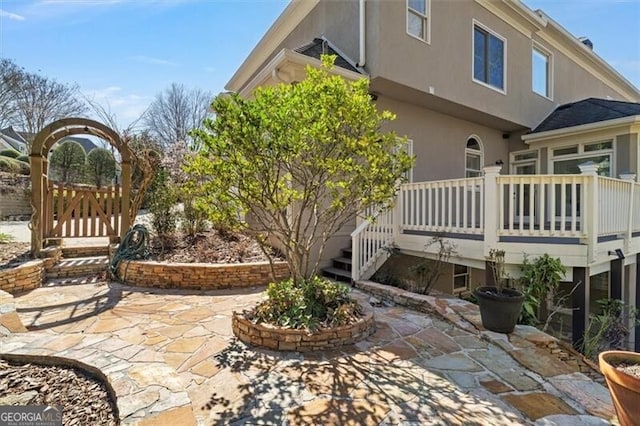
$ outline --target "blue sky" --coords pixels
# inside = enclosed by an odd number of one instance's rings
[[[108,103],[123,127],[135,119],[146,107],[156,94],[174,81],[192,87],[197,87],[217,93],[224,90],[224,85],[287,4],[288,0],[0,0],[0,56],[11,59],[28,70],[41,72],[62,82],[77,83],[86,95],[101,103]],[[594,43],[596,52],[635,85],[640,87],[640,0],[524,0],[525,4],[534,9],[540,8],[576,36],[587,35]]]

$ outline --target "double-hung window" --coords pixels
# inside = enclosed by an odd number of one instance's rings
[[[429,0],[407,0],[407,33],[426,42],[429,42]]]
[[[506,53],[505,44],[505,39],[474,22],[473,33],[473,80],[504,92],[505,88],[505,57]]]

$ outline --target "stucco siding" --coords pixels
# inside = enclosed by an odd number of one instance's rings
[[[375,8],[378,15],[384,17],[381,21],[378,42],[374,47],[376,62],[369,62],[371,77],[382,77],[425,92],[431,91],[434,95],[493,115],[532,129],[559,104],[590,97],[622,99],[621,95],[535,35],[527,36],[474,1],[462,1],[431,1],[431,31],[429,44],[408,35],[406,31],[406,3],[402,1],[369,2],[369,10]],[[505,94],[472,81],[472,38],[474,21],[488,28],[506,40],[506,67]],[[532,48],[534,39],[551,52],[553,67],[553,100],[532,92]]]
[[[506,166],[508,162],[509,143],[503,137],[501,131],[439,113],[438,112],[381,96],[377,102],[377,108],[392,111],[398,118],[386,125],[385,129],[394,131],[400,136],[405,136],[413,140],[413,147],[416,160],[413,176],[414,182],[422,181],[460,178],[465,176],[465,151],[467,139],[473,135],[479,138],[484,148],[484,165],[493,164],[498,160],[502,160]]]

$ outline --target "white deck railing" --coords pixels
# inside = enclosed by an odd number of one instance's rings
[[[506,175],[497,177],[498,187],[498,205],[496,210],[499,218],[498,235],[503,236],[576,237],[584,237],[586,228],[584,219],[585,209],[580,200],[586,200],[585,191],[587,187],[588,177],[583,175]]]
[[[402,212],[400,230],[462,233],[467,234],[482,234],[484,222],[484,177],[405,184],[400,187],[399,204]]]
[[[413,183],[401,185],[395,207],[379,214],[373,222],[363,221],[352,234],[353,254],[353,278],[357,279],[379,259],[384,250],[398,240],[399,234],[442,233],[452,238],[465,238],[465,234],[475,240],[479,234],[484,241],[486,248],[494,247],[497,242],[519,237],[554,238],[569,238],[588,245],[588,256],[593,259],[597,252],[596,247],[601,237],[615,236],[630,241],[640,230],[640,182],[597,176],[593,165],[584,165],[582,174],[570,175],[499,175],[499,167],[487,167],[483,177]]]
[[[393,209],[386,209],[381,212],[371,212],[365,220],[357,226],[355,230],[351,233],[352,243],[352,280],[359,280],[365,272],[373,266],[380,257],[384,255],[386,249],[390,249],[393,242],[393,237],[394,233],[393,226]]]

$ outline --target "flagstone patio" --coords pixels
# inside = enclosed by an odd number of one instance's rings
[[[33,357],[56,355],[99,368],[106,376],[118,397],[118,406],[123,423],[158,424],[370,424],[488,424],[497,425],[520,424],[607,424],[615,417],[606,388],[535,347],[535,331],[530,340],[522,339],[509,347],[439,317],[396,306],[375,306],[377,332],[364,341],[341,349],[308,354],[272,352],[248,347],[234,338],[231,329],[231,313],[253,305],[263,297],[263,288],[202,292],[139,289],[101,282],[40,288],[15,298],[18,314],[30,332],[10,335],[0,343],[1,354],[29,354]],[[354,289],[355,295],[366,301],[370,297]]]

